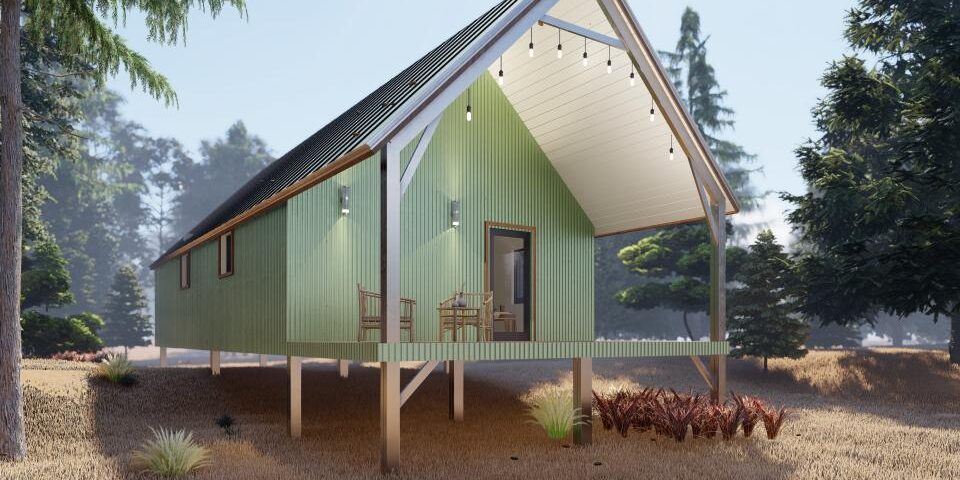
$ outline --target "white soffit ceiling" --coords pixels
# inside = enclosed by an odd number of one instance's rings
[[[535,57],[528,57],[529,33],[503,53],[504,86],[503,91],[592,222],[597,236],[701,219],[704,213],[689,164],[679,144],[674,140],[675,160],[669,161],[671,133],[658,108],[654,122],[650,122],[651,95],[637,72],[635,87],[629,85],[630,63],[625,52],[591,40],[587,41],[588,67],[582,65],[583,37],[562,31],[563,59],[556,59],[558,28],[546,25],[532,27]],[[560,0],[548,15],[612,37],[617,37],[596,1],[587,0]],[[500,68],[498,61],[488,69],[495,78]],[[605,70],[609,52],[613,68],[610,74]]]

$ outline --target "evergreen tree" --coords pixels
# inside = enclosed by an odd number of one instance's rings
[[[620,291],[617,295],[618,301],[629,307],[642,310],[664,307],[681,313],[684,327],[691,340],[697,340],[699,335],[694,334],[689,324],[690,313],[706,312],[709,305],[710,263],[710,238],[706,228],[679,228],[661,231],[621,250],[618,257],[629,270],[644,277],[645,281]],[[746,253],[741,247],[727,247],[727,271],[730,278],[734,276]]]
[[[174,201],[173,210],[173,231],[176,239],[184,235],[232,194],[274,159],[269,155],[265,142],[257,136],[250,134],[243,123],[239,121],[229,127],[224,138],[211,141],[203,141],[200,146],[201,162],[196,162],[185,156],[178,159],[173,166],[173,174],[181,191]]]
[[[856,325],[848,324],[844,324],[826,323],[828,324],[815,325],[810,329],[810,333],[806,343],[807,346],[813,348],[856,348],[862,345],[863,336],[860,330]]]
[[[62,256],[59,248],[55,242],[49,240],[33,243],[33,248],[24,256],[22,266],[22,291],[21,309],[27,309],[35,307],[43,307],[47,310],[51,307],[58,307],[71,303],[74,299],[70,291],[70,275],[66,268],[67,263]]]
[[[149,316],[145,312],[147,305],[143,290],[139,282],[137,272],[131,265],[125,265],[120,268],[116,274],[110,294],[106,304],[102,337],[106,345],[113,346],[123,346],[126,354],[128,347],[148,345],[147,337],[152,336],[152,328]]]
[[[807,338],[808,324],[797,316],[793,290],[794,282],[792,261],[777,242],[773,233],[768,230],[760,233],[745,258],[736,279],[740,286],[731,292],[731,313],[728,326],[732,357],[754,356],[762,358],[765,372],[769,358],[802,358],[807,352],[803,346]]]
[[[810,250],[800,261],[805,313],[827,323],[858,324],[878,309],[901,318],[915,312],[951,317],[950,361],[960,365],[960,209],[960,150],[960,50],[957,46],[960,12],[956,3],[933,0],[862,0],[848,15],[846,37],[854,51],[868,55],[872,64],[857,56],[846,56],[829,67],[821,82],[829,91],[813,113],[822,137],[797,149],[801,172],[810,189],[806,195],[783,195],[797,207],[788,217]]]

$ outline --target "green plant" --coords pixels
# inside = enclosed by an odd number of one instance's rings
[[[47,315],[34,311],[24,311],[21,316],[23,355],[30,357],[49,357],[57,353],[70,350],[81,352],[91,352],[100,350],[104,345],[97,334],[97,329],[104,325],[98,316],[88,313],[82,313],[64,318]]]
[[[133,375],[134,369],[131,363],[125,355],[117,354],[113,354],[103,361],[99,363],[95,371],[95,375],[116,384],[127,386],[135,385],[135,379]]]
[[[206,448],[197,444],[193,439],[193,434],[180,430],[175,432],[166,430],[162,428],[158,431],[151,428],[155,439],[146,442],[139,451],[135,452],[133,456],[133,463],[144,471],[167,477],[179,477],[210,465],[210,454]]]
[[[782,407],[779,411],[775,408],[768,408],[764,407],[761,411],[761,414],[767,436],[771,440],[777,437],[787,416],[787,410]]]
[[[236,422],[234,418],[228,414],[223,414],[215,420],[216,425],[222,429],[226,435],[231,436],[235,435],[240,430],[233,428],[236,426]]]
[[[581,425],[585,423],[579,408],[573,408],[573,401],[571,392],[558,388],[553,388],[542,391],[535,395],[529,396],[523,399],[528,405],[527,413],[532,418],[531,422],[541,426],[549,438],[556,440],[560,440],[566,437],[575,425]]]

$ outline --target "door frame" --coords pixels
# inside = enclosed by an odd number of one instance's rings
[[[537,301],[537,250],[536,227],[511,223],[485,220],[483,229],[484,241],[483,279],[484,291],[492,291],[490,283],[490,259],[491,247],[490,242],[492,229],[509,230],[528,233],[530,240],[529,264],[530,280],[528,298],[530,315],[529,322],[529,339],[521,341],[535,341],[536,337]]]

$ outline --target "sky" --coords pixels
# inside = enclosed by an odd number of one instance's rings
[[[122,73],[108,84],[127,98],[123,114],[147,128],[153,136],[175,137],[195,153],[201,140],[221,137],[230,125],[241,119],[251,132],[264,139],[275,156],[280,156],[492,6],[495,0],[337,0],[249,0],[246,18],[228,9],[215,20],[199,12],[191,15],[185,45],[163,46],[148,42],[142,18],[132,15],[118,32],[171,81],[179,96],[179,107],[166,107],[143,93],[130,90],[129,80]],[[629,0],[630,5],[655,48],[670,51],[677,40],[681,13],[688,5],[700,13],[702,31],[708,35],[708,61],[714,66],[719,84],[728,93],[727,105],[736,111],[736,128],[725,135],[757,156],[756,167],[763,169],[753,177],[759,190],[771,192],[762,210],[744,219],[769,226],[784,243],[790,230],[783,220],[785,206],[775,192],[801,193],[805,189],[792,151],[805,140],[817,136],[809,113],[824,92],[818,80],[829,63],[847,53],[843,35],[845,12],[854,5],[852,0],[812,0],[797,2],[762,0],[717,1]]]

